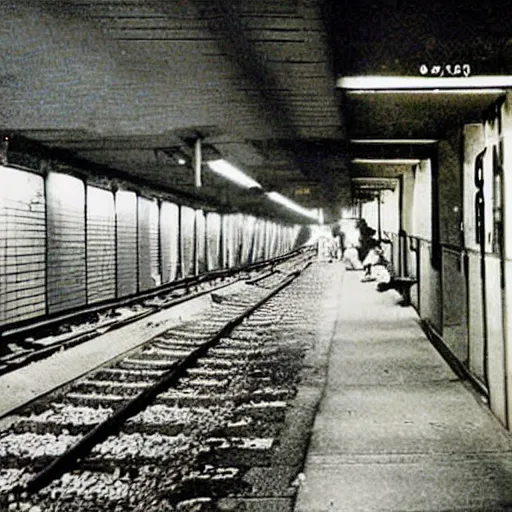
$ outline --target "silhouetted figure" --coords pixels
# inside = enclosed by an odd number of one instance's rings
[[[332,255],[333,259],[340,261],[342,258],[344,248],[343,245],[343,233],[341,232],[339,224],[335,223],[331,228],[331,232],[333,241],[332,250]]]
[[[357,227],[360,233],[359,240],[359,257],[361,261],[364,261],[370,249],[373,248],[375,242],[374,235],[376,234],[376,230],[368,226],[365,219],[360,219],[357,223]]]

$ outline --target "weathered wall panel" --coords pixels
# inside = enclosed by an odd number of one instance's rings
[[[442,272],[443,284],[442,288],[443,316],[443,337],[444,341],[461,362],[467,364],[468,360],[467,310],[466,304],[467,300],[465,276],[463,271],[460,251],[444,247],[442,255]]]
[[[265,233],[265,252],[264,259],[270,259],[272,256],[272,252],[274,241],[274,222],[269,220],[266,222]]]
[[[501,270],[499,258],[494,255],[487,255],[485,259],[486,275],[485,283],[486,299],[486,330],[488,350],[488,380],[490,396],[490,402],[491,408],[494,413],[504,424],[506,423],[505,368],[505,353],[503,330],[503,312],[501,290]]]
[[[226,214],[222,216],[222,246],[223,260],[224,268],[228,268],[233,266],[235,258],[234,248],[233,215],[231,214]]]
[[[206,217],[207,233],[207,260],[208,270],[218,270],[221,266],[220,255],[221,257],[221,216],[218,214],[213,212],[209,212]]]
[[[44,182],[42,177],[22,171],[0,166],[0,323],[25,319],[45,314],[45,292],[46,244]]]
[[[253,259],[253,245],[254,241],[255,231],[256,218],[248,215],[244,215],[242,222],[242,233],[241,264],[243,265],[252,263]]]
[[[482,285],[480,266],[480,254],[471,251],[468,256],[468,280],[469,284],[468,291],[469,296],[468,305],[469,331],[468,335],[469,341],[469,367],[472,373],[484,383],[484,363],[485,353],[484,348],[485,344],[484,327],[484,313],[483,308]]]
[[[207,268],[206,253],[206,221],[204,212],[201,210],[196,210],[196,249],[197,269],[197,273],[201,274],[205,272]]]
[[[460,162],[460,134],[458,132],[446,141],[440,141],[438,145],[439,157],[439,175],[438,179],[439,197],[439,209],[440,237],[441,243],[450,245],[460,247],[461,243],[461,237],[460,224],[462,220],[462,165]]]
[[[116,298],[116,261],[115,232],[115,213],[114,196],[111,192],[94,187],[87,186],[87,234],[86,238],[87,248],[87,299],[89,303]]]
[[[183,206],[181,208],[181,221],[180,225],[181,247],[182,277],[194,276],[196,266],[195,261],[195,210],[189,207]]]
[[[157,201],[139,197],[138,200],[138,236],[139,274],[138,278],[139,282],[139,290],[142,291],[150,289],[161,284],[159,248],[159,206]]]
[[[137,200],[137,195],[133,192],[118,190],[115,195],[116,217],[117,231],[116,235],[117,251],[117,296],[121,297],[133,294],[137,292]]]
[[[165,283],[171,282],[177,278],[179,259],[179,206],[165,201],[161,203],[160,212],[160,236],[162,260],[161,266],[162,268],[162,282]]]
[[[255,238],[253,256],[253,261],[260,261],[264,259],[265,253],[265,241],[266,225],[266,221],[262,219],[257,219],[255,227]]]
[[[86,255],[85,232],[85,190],[84,183],[80,180],[71,176],[50,172],[46,181],[47,213],[48,251],[47,268],[48,300],[49,313],[53,313],[76,307],[86,305]]]

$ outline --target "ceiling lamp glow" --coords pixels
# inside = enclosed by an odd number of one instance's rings
[[[237,168],[225,160],[219,158],[219,160],[208,161],[208,165],[212,171],[220,175],[238,185],[247,188],[261,188],[260,184],[245,174]]]
[[[397,158],[393,159],[381,159],[359,158],[355,158],[351,160],[353,163],[368,164],[394,164],[401,165],[399,164],[408,165],[414,165],[420,163],[420,159],[401,159]]]
[[[282,195],[276,192],[269,192],[265,195],[271,200],[295,212],[310,218],[316,221],[319,221],[318,211],[307,209],[301,206]]]
[[[440,90],[437,92],[448,92],[444,90],[456,89],[459,90],[476,89],[471,92],[481,92],[478,90],[484,90],[487,92],[496,92],[494,88],[505,88],[512,87],[512,76],[481,76],[459,77],[431,77],[375,76],[361,76],[357,77],[342,77],[337,80],[337,88],[356,90],[388,90],[392,91],[399,90]]]

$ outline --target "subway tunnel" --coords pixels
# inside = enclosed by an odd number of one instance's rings
[[[505,1],[297,0],[178,0],[2,0],[0,26],[0,509],[39,511],[137,510],[202,511],[429,511],[512,510],[512,201],[512,51],[511,6]]]

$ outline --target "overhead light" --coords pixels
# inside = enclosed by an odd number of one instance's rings
[[[436,139],[351,139],[350,142],[356,144],[409,144],[413,145],[420,144],[433,144],[439,141]]]
[[[491,88],[481,89],[476,88],[472,89],[449,89],[451,88],[443,89],[439,88],[433,89],[426,88],[424,89],[367,89],[347,90],[347,94],[352,95],[394,94],[423,95],[428,94],[451,95],[473,95],[477,94],[484,95],[496,95],[505,94],[506,90],[497,88],[495,89]]]
[[[359,158],[352,159],[352,163],[369,164],[387,164],[414,165],[420,163],[420,159],[407,159],[405,158],[401,159],[397,158],[393,159],[381,159]]]
[[[319,215],[318,211],[307,209],[301,206],[282,195],[276,192],[269,192],[265,195],[271,200],[295,212],[310,218],[316,221],[319,221]]]
[[[371,91],[376,92],[382,91],[395,92],[411,92],[417,90],[421,90],[421,92],[440,92],[444,93],[452,91],[458,93],[468,92],[469,93],[491,93],[502,92],[497,89],[512,87],[512,76],[481,76],[459,77],[423,77],[401,76],[352,76],[352,77],[340,77],[337,82],[337,87],[343,89],[365,92]]]
[[[245,174],[240,170],[222,158],[217,160],[209,161],[208,165],[212,171],[220,175],[236,184],[246,188],[261,188],[260,184]]]

